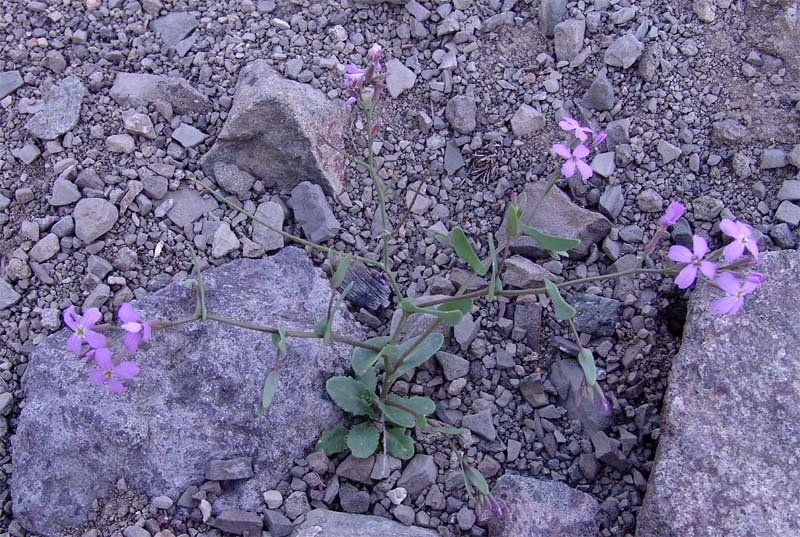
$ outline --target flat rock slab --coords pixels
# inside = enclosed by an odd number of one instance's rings
[[[590,495],[572,488],[561,482],[552,481],[507,474],[498,479],[492,492],[504,511],[504,517],[489,519],[489,534],[494,537],[594,537],[600,534],[597,523],[598,502]]]
[[[247,65],[240,73],[230,113],[212,148],[202,159],[202,167],[209,176],[215,177],[215,165],[219,162],[229,163],[263,181],[268,186],[276,186],[285,191],[289,191],[300,182],[307,180],[320,185],[328,194],[341,192],[344,178],[344,157],[333,147],[342,147],[348,112],[343,101],[330,101],[323,93],[309,85],[288,80],[275,70],[265,60],[258,60]]]
[[[720,292],[707,285],[699,287],[691,301],[681,349],[673,363],[664,404],[660,444],[638,520],[637,537],[667,537],[696,535],[771,536],[800,535],[800,412],[796,409],[800,396],[800,299],[795,291],[800,275],[800,252],[789,250],[764,254],[759,270],[768,278],[755,293],[747,297],[745,308],[731,318],[711,314],[709,304]]]
[[[316,509],[307,513],[305,521],[296,528],[298,532],[296,537],[430,537],[438,537],[439,533],[433,530],[410,526],[405,526],[397,522],[378,516],[362,515],[337,512],[320,509]]]
[[[151,103],[157,101],[166,101],[179,113],[205,113],[210,111],[212,107],[208,98],[193,87],[184,79],[177,77],[162,76],[143,73],[118,73],[109,94],[118,104],[134,107]]]
[[[44,106],[27,122],[26,127],[31,134],[37,138],[45,140],[53,140],[72,129],[77,123],[80,116],[80,109],[86,91],[80,80],[74,76],[69,76],[47,93],[44,99]]]
[[[57,536],[61,527],[86,522],[94,499],[105,496],[122,477],[130,487],[151,497],[165,495],[177,499],[189,485],[203,483],[208,464],[215,459],[252,458],[252,480],[223,482],[223,496],[214,504],[215,514],[224,509],[254,510],[263,505],[262,492],[275,488],[297,459],[304,457],[323,431],[344,417],[325,396],[324,382],[332,376],[342,374],[349,365],[350,348],[338,345],[328,347],[316,339],[290,339],[287,356],[282,359],[280,385],[272,407],[265,417],[257,417],[256,406],[266,373],[272,368],[276,353],[268,335],[213,322],[193,323],[154,332],[153,341],[144,344],[135,357],[142,370],[123,394],[114,395],[90,383],[85,365],[66,350],[66,329],[47,338],[31,356],[23,382],[26,398],[12,446],[14,469],[11,486],[15,517],[28,531],[47,536]],[[299,248],[285,248],[273,257],[257,260],[241,259],[204,273],[209,310],[227,317],[275,326],[282,320],[289,330],[309,330],[325,314],[330,290],[322,274]],[[134,304],[145,319],[174,318],[193,313],[195,300],[182,284],[176,283]],[[358,338],[363,332],[357,323],[338,314],[334,330]]]

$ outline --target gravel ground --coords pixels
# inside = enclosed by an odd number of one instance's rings
[[[3,404],[0,484],[1,526],[17,537],[23,531],[12,519],[6,482],[13,469],[7,443],[24,402],[19,382],[33,346],[60,326],[58,312],[73,303],[100,305],[108,321],[118,304],[161,288],[190,269],[186,245],[194,244],[208,263],[218,265],[246,253],[246,247],[214,258],[211,234],[201,221],[179,227],[158,211],[165,184],[171,192],[191,178],[203,178],[198,160],[212,145],[227,116],[239,70],[250,61],[264,58],[288,77],[311,84],[334,99],[347,97],[341,82],[343,63],[366,64],[366,50],[376,42],[416,75],[413,86],[387,101],[380,114],[386,126],[379,152],[380,175],[394,186],[389,202],[390,220],[401,222],[407,195],[426,181],[414,212],[390,248],[400,282],[414,296],[447,288],[457,277],[453,255],[439,250],[428,230],[434,223],[459,224],[474,238],[497,230],[510,195],[556,168],[548,147],[562,136],[555,117],[566,113],[599,128],[630,117],[628,136],[619,139],[610,176],[560,183],[578,205],[607,213],[614,226],[608,238],[583,261],[548,262],[547,269],[566,278],[605,273],[616,260],[639,250],[653,232],[666,201],[677,199],[687,204],[687,219],[673,234],[677,242],[696,232],[720,246],[719,217],[737,217],[754,225],[764,248],[798,247],[798,144],[800,36],[786,0],[579,1],[567,4],[567,17],[585,20],[586,33],[577,56],[568,62],[540,26],[537,2],[505,0],[355,4],[349,1],[56,0],[1,0],[0,109],[5,127],[0,134],[0,252],[5,279],[0,281],[0,391],[14,395]],[[611,397],[616,424],[609,436],[620,439],[628,464],[598,463],[590,437],[561,415],[533,409],[520,388],[521,382],[572,352],[565,329],[546,314],[538,331],[517,303],[492,303],[474,316],[475,329],[458,335],[448,350],[470,359],[466,374],[445,380],[434,367],[421,370],[403,388],[441,401],[440,418],[491,412],[497,440],[476,437],[468,455],[489,479],[510,471],[566,482],[602,501],[604,536],[632,535],[658,438],[658,412],[685,316],[684,297],[668,280],[641,278],[634,281],[590,286],[581,291],[620,302],[610,334],[586,333],[598,357],[599,379]],[[485,535],[472,516],[463,490],[453,489],[449,449],[436,438],[418,438],[418,451],[432,455],[438,469],[437,483],[410,500],[416,523],[450,535]],[[108,94],[117,71],[183,77],[210,99],[209,112],[173,111],[156,102],[129,111]],[[134,523],[152,534],[170,526],[175,534],[205,529],[200,511],[160,510],[119,483],[119,496],[99,507],[95,526],[103,536]],[[344,192],[330,201],[343,228],[331,245],[356,252],[378,254],[372,230],[376,208],[368,178],[352,167]],[[106,215],[114,227],[97,242],[72,216],[75,202],[96,199],[97,190],[119,213]],[[331,477],[311,483],[305,460],[278,489],[285,499],[295,490],[321,501]],[[620,37],[633,34],[644,44],[639,61],[629,68],[616,67],[605,52]],[[207,219],[227,222],[238,237],[251,237],[250,224],[235,212],[219,208]],[[513,118],[524,104],[543,113],[544,125],[529,134]],[[388,514],[391,478],[372,489],[370,513]],[[613,86],[614,100],[591,110],[584,96],[593,84]],[[286,205],[290,197],[256,182],[245,209],[272,198]],[[364,152],[363,124],[354,116],[350,150]],[[624,206],[616,211],[601,197],[619,185]],[[59,85],[58,106],[43,108],[36,102]],[[363,313],[379,330],[391,312]],[[475,99],[475,122],[470,122],[470,99],[450,100],[465,95]]]

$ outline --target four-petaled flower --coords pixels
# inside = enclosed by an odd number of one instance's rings
[[[733,315],[743,307],[745,295],[749,294],[756,290],[759,284],[746,278],[743,283],[735,274],[728,272],[720,274],[716,281],[716,285],[728,295],[711,303],[711,309],[715,314],[726,315]]]
[[[720,223],[720,228],[722,232],[735,239],[723,249],[723,253],[726,261],[733,261],[739,258],[743,255],[745,248],[752,254],[753,258],[758,259],[759,255],[758,242],[752,239],[752,230],[745,223],[728,219],[723,219]]]
[[[675,245],[671,247],[668,253],[668,257],[674,261],[685,265],[676,278],[675,281],[679,288],[685,289],[693,284],[697,276],[698,268],[708,279],[713,279],[716,274],[716,267],[712,262],[703,260],[703,257],[710,251],[707,242],[700,236],[694,234],[693,241],[693,252],[681,245]]]
[[[123,342],[125,346],[131,353],[136,352],[138,345],[141,340],[148,341],[151,336],[151,327],[149,323],[143,322],[139,314],[128,302],[122,304],[118,311],[118,316],[122,323],[122,328],[126,333],[123,337]]]
[[[659,222],[661,226],[667,227],[673,225],[681,218],[685,211],[685,206],[679,202],[673,200],[668,207],[664,215],[661,217]]]
[[[365,71],[357,66],[352,64],[345,64],[345,82],[348,87],[353,88],[363,81],[365,77]]]
[[[123,361],[116,365],[113,363],[110,351],[106,348],[97,349],[94,357],[98,368],[89,372],[90,379],[92,383],[98,385],[105,384],[110,393],[120,393],[126,390],[121,381],[134,378],[139,372],[139,366],[133,362],[127,361]]]
[[[89,308],[82,317],[76,314],[74,306],[70,306],[64,311],[63,318],[66,325],[73,330],[73,334],[69,338],[67,342],[67,348],[76,354],[80,354],[82,344],[85,342],[92,348],[99,348],[105,346],[106,339],[104,335],[91,329],[101,319],[101,314],[98,308]]]
[[[568,132],[573,131],[576,138],[582,142],[586,142],[588,138],[588,134],[593,134],[593,130],[590,128],[581,126],[577,120],[569,117],[566,117],[559,122],[560,129]]]
[[[558,143],[551,148],[558,155],[566,159],[561,168],[561,173],[567,178],[573,177],[577,168],[584,180],[590,178],[593,174],[591,167],[583,160],[589,155],[590,151],[587,147],[582,144],[577,145],[574,150],[570,150],[566,145]]]

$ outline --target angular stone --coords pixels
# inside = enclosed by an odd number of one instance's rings
[[[495,427],[493,421],[492,411],[487,409],[476,414],[465,415],[462,420],[462,426],[467,428],[481,437],[491,442],[495,440],[497,436]]]
[[[292,206],[295,220],[301,225],[304,234],[311,242],[320,243],[336,237],[340,229],[340,224],[334,215],[322,189],[319,185],[304,181],[296,186],[291,192]]]
[[[797,205],[787,200],[781,202],[775,214],[775,219],[780,222],[784,222],[792,226],[796,226],[800,225],[800,206]]]
[[[525,186],[526,202],[520,221],[547,233],[581,240],[580,246],[569,252],[570,258],[583,259],[589,254],[590,247],[605,238],[611,228],[610,222],[600,214],[579,207],[572,202],[567,195],[557,188],[551,189],[535,213],[533,210],[538,200],[546,192],[546,181],[530,182]],[[512,252],[531,258],[548,258],[549,254],[539,246],[535,240],[526,236],[518,239],[512,243]],[[506,240],[505,219],[497,233],[497,242],[501,244]]]
[[[158,18],[151,21],[150,26],[153,31],[161,40],[165,48],[173,47],[193,31],[199,25],[199,21],[191,14],[187,12],[174,12]]]
[[[587,293],[574,293],[571,298],[570,303],[576,308],[577,312],[573,320],[575,326],[578,331],[601,337],[610,337],[616,334],[616,325],[621,319],[623,303],[617,300]]]
[[[474,131],[477,125],[476,121],[477,109],[476,102],[473,97],[465,95],[459,95],[450,99],[447,104],[445,110],[445,115],[452,128],[457,132],[464,134],[468,134]]]
[[[24,84],[22,77],[19,71],[4,71],[0,73],[0,99],[4,98],[15,91]]]
[[[670,143],[664,140],[659,140],[657,146],[657,150],[662,159],[662,164],[667,164],[673,161],[679,157],[682,153],[681,148]]]
[[[256,180],[252,175],[245,171],[241,170],[234,164],[227,163],[220,161],[215,164],[214,169],[214,177],[219,186],[231,193],[235,194],[242,199],[246,199],[252,187]]]
[[[631,117],[611,121],[606,126],[607,137],[605,142],[606,146],[609,150],[614,150],[619,144],[628,144],[630,141],[630,131]]]
[[[368,485],[372,485],[373,481],[371,475],[375,462],[375,457],[371,456],[366,458],[360,458],[350,455],[339,464],[336,470],[336,475],[343,477],[351,481]]]
[[[747,128],[735,119],[725,119],[712,124],[712,140],[718,145],[733,145],[745,139],[747,135]]]
[[[607,430],[613,422],[612,416],[606,413],[600,404],[591,404],[587,399],[586,394],[582,393],[582,385],[584,381],[583,371],[577,361],[570,359],[564,359],[552,364],[548,378],[558,392],[560,404],[567,409],[570,419],[579,420],[587,434],[591,434],[599,430]]]
[[[221,222],[214,233],[212,244],[212,257],[216,258],[220,258],[234,251],[238,250],[241,244],[235,233],[231,230],[230,225],[226,222]]]
[[[600,210],[610,218],[616,219],[623,209],[625,200],[621,185],[613,185],[606,188],[600,198],[599,203]]]
[[[616,39],[607,49],[604,56],[604,62],[609,65],[626,69],[633,65],[640,57],[644,49],[644,45],[632,34],[627,34]]]
[[[106,146],[109,152],[116,153],[131,154],[135,149],[135,140],[131,135],[123,133],[109,136],[106,139]]]
[[[367,537],[438,537],[439,533],[434,530],[411,526],[407,526],[380,516],[361,515],[316,509],[306,514],[306,520],[297,527],[299,537],[310,537],[314,535],[321,537],[352,537],[356,536]]]
[[[266,510],[264,514],[264,518],[267,528],[269,531],[270,537],[287,537],[292,531],[292,524],[290,520],[279,511],[273,510]]]
[[[343,483],[339,490],[339,499],[342,510],[348,513],[364,513],[368,512],[370,503],[370,494],[366,491],[362,491],[348,483]]]
[[[195,189],[185,187],[170,193],[166,200],[173,202],[172,206],[167,215],[170,220],[177,226],[181,228],[188,224],[192,223],[200,217],[217,208],[218,205],[215,199],[208,196],[205,196]]]
[[[122,117],[125,130],[133,134],[143,136],[149,139],[153,139],[156,137],[154,128],[150,117],[145,114],[139,113],[132,110],[123,112]]]
[[[601,71],[595,78],[583,97],[581,103],[584,107],[602,111],[611,110],[615,104],[615,99],[613,87],[605,72]]]
[[[397,486],[405,488],[412,499],[427,490],[427,488],[436,483],[438,468],[432,456],[418,453],[413,457],[404,470],[397,482]]]
[[[158,101],[164,101],[170,104],[177,113],[205,113],[211,111],[211,103],[205,95],[197,90],[182,78],[154,75],[143,73],[117,73],[114,83],[110,91],[110,95],[119,105],[126,105],[134,107]]]
[[[661,212],[663,205],[663,198],[656,190],[649,188],[640,193],[636,198],[639,209],[644,212]]]
[[[555,282],[559,279],[548,270],[528,259],[519,255],[513,255],[507,259],[502,279],[504,283],[511,287],[519,289],[538,287],[543,286],[545,281]]]
[[[203,142],[208,136],[207,134],[192,126],[182,123],[173,131],[171,135],[172,138],[180,143],[184,148],[191,148]]]
[[[63,206],[73,204],[81,198],[80,192],[75,184],[66,179],[58,178],[54,183],[48,203],[53,206]]]
[[[571,61],[580,53],[583,46],[586,25],[584,20],[576,19],[569,19],[556,25],[554,31],[554,45],[556,57],[558,61]]]
[[[553,37],[555,32],[555,28],[558,23],[562,21],[566,14],[567,0],[543,0],[539,1],[538,16],[540,31],[548,37]]]
[[[73,211],[73,218],[75,222],[75,234],[79,239],[87,244],[93,242],[111,229],[116,222],[119,216],[118,209],[111,203],[104,199],[98,198],[86,198],[79,200]]]
[[[38,241],[31,249],[29,253],[33,260],[39,263],[43,263],[57,254],[60,249],[60,245],[59,238],[53,233],[49,233]]]
[[[216,517],[208,521],[208,525],[219,529],[225,532],[243,536],[248,535],[251,537],[260,537],[263,526],[263,520],[257,513],[233,509],[223,511]]]
[[[795,535],[800,514],[800,494],[797,458],[800,451],[800,413],[795,411],[800,395],[800,363],[796,358],[800,342],[796,321],[800,316],[800,302],[794,290],[800,277],[800,253],[792,250],[763,253],[758,269],[767,278],[755,293],[747,296],[744,308],[732,317],[712,314],[708,304],[722,294],[706,283],[692,293],[680,351],[672,363],[667,393],[664,399],[660,441],[638,520],[637,537],[665,537],[706,534],[710,528],[719,535]]]
[[[45,140],[53,140],[72,129],[79,121],[81,105],[86,91],[80,80],[74,76],[68,76],[59,85],[50,89],[44,97],[44,106],[27,122],[26,127],[31,134],[37,138]]]
[[[405,91],[413,88],[416,80],[416,76],[414,72],[397,59],[393,58],[386,63],[386,87],[392,97],[396,98]]]
[[[526,104],[521,104],[510,121],[514,136],[523,137],[544,128],[546,121],[543,114],[531,106]]]
[[[776,199],[783,201],[784,200],[800,200],[800,180],[787,180],[783,182]]]
[[[263,181],[267,187],[276,186],[287,192],[302,181],[309,181],[323,187],[327,192],[336,194],[341,191],[344,178],[344,157],[333,148],[343,147],[344,132],[348,122],[348,112],[344,102],[332,102],[321,92],[309,85],[287,80],[263,59],[247,64],[240,72],[231,110],[212,148],[202,159],[201,163],[207,175],[214,177],[216,162],[234,163],[238,168]]]
[[[502,518],[494,517],[489,520],[489,532],[492,537],[555,537],[586,537],[600,535],[597,523],[598,503],[591,495],[571,488],[565,484],[560,482],[506,474],[498,479],[492,491],[494,496],[503,507],[504,513]]]
[[[253,241],[260,245],[267,251],[273,251],[284,247],[284,237],[278,233],[259,223],[254,221],[253,226],[252,237]],[[277,229],[282,230],[285,216],[283,208],[280,204],[270,201],[259,204],[255,214],[256,218],[268,224]]]
[[[21,295],[17,293],[12,285],[5,281],[5,279],[0,278],[0,310],[3,310],[15,304],[21,299]]]
[[[760,158],[760,167],[762,170],[771,169],[776,169],[786,167],[788,164],[788,157],[785,151],[781,149],[767,149],[762,152]]]
[[[657,77],[663,57],[663,50],[660,44],[654,43],[646,48],[639,61],[639,65],[637,71],[640,77],[647,82],[651,82]]]
[[[459,356],[442,351],[436,352],[436,357],[441,366],[446,380],[450,381],[458,378],[465,377],[469,372],[469,361]]]
[[[460,169],[465,166],[465,161],[459,148],[452,141],[447,143],[445,151],[444,164],[445,171],[450,175],[454,174]]]
[[[29,165],[38,159],[41,155],[41,151],[37,145],[33,143],[29,143],[24,146],[18,150],[11,150],[12,155],[21,160],[24,164]]]
[[[592,159],[591,166],[593,171],[603,177],[610,177],[616,169],[615,154],[612,150],[608,152],[599,153]],[[610,187],[606,189],[609,190]]]
[[[627,470],[630,465],[624,456],[620,448],[620,442],[610,438],[601,429],[592,434],[591,439],[595,452],[596,459],[609,465],[618,470],[623,471]]]
[[[214,481],[247,479],[253,476],[253,471],[252,466],[253,462],[251,457],[237,457],[239,458],[211,460],[206,466],[204,476],[206,480],[216,480]]]
[[[549,399],[547,394],[544,390],[544,386],[541,377],[540,373],[534,373],[522,379],[520,383],[520,390],[525,400],[535,408],[540,408],[549,405]]]
[[[321,340],[292,339],[281,361],[281,382],[269,413],[258,419],[252,402],[261,392],[264,377],[271,368],[275,350],[263,334],[218,323],[194,323],[155,332],[151,343],[139,347],[135,360],[142,366],[138,377],[128,382],[125,397],[109,397],[105,389],[91,384],[82,365],[62,358],[67,329],[46,338],[30,356],[26,373],[26,404],[19,419],[12,449],[15,464],[11,487],[16,519],[29,531],[47,535],[57,535],[62,526],[83,524],[91,512],[93,500],[111,493],[118,478],[150,497],[161,495],[176,497],[191,484],[202,481],[208,461],[221,457],[253,456],[254,477],[227,489],[215,505],[215,510],[236,509],[253,510],[264,505],[260,491],[274,489],[297,461],[305,456],[323,430],[343,420],[343,415],[325,395],[324,384],[329,377],[342,374],[350,359],[350,349],[341,345],[325,346]],[[203,272],[208,309],[218,315],[272,326],[283,320],[289,330],[304,329],[324,316],[330,290],[326,278],[299,248],[286,248],[274,256],[261,260],[240,259]],[[192,313],[195,299],[178,281],[134,304],[146,319],[175,319]],[[343,311],[335,317],[335,332],[361,339],[364,331]]]

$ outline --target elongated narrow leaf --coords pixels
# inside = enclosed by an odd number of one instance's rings
[[[463,298],[461,299],[447,302],[439,305],[438,308],[441,311],[446,311],[448,312],[457,311],[464,315],[470,312],[474,306],[474,301],[470,298]]]
[[[362,458],[367,458],[374,454],[377,448],[380,434],[376,427],[369,422],[364,422],[357,425],[353,426],[347,436],[347,446],[355,457]]]
[[[389,454],[401,460],[407,460],[414,456],[414,440],[406,434],[407,429],[400,427],[395,427],[387,426],[385,432],[387,447]]]
[[[443,344],[444,338],[441,333],[436,332],[430,334],[406,357],[401,365],[395,369],[388,380],[393,381],[400,377],[406,372],[420,365],[433,356]],[[413,347],[415,343],[421,335],[406,341],[398,347],[393,358],[395,363],[407,350]]]
[[[278,387],[280,373],[278,368],[276,367],[266,375],[262,391],[262,395],[258,407],[258,415],[260,416],[267,412],[272,402]]]
[[[335,425],[322,433],[316,444],[316,450],[323,449],[328,457],[344,451],[347,449],[347,437],[348,431],[342,425]]]
[[[390,404],[385,403],[377,398],[376,403],[388,421],[403,427],[409,428],[414,426],[416,422],[414,415]]]
[[[480,492],[485,495],[489,495],[489,489],[488,484],[485,479],[483,475],[476,469],[470,466],[466,466],[464,472],[466,481],[467,480]]]
[[[519,225],[520,209],[513,204],[509,204],[507,209],[506,224],[506,230],[507,240],[512,241],[519,236]]]
[[[451,311],[442,310],[438,308],[432,307],[423,308],[416,305],[409,299],[402,299],[399,306],[405,311],[409,313],[417,313],[428,314],[434,316],[441,321],[450,326],[454,326],[458,324],[463,316],[461,312],[457,310]]]
[[[593,386],[597,380],[596,368],[594,358],[592,352],[586,348],[581,348],[578,355],[578,361],[583,371],[586,380],[587,386]]]
[[[452,243],[449,237],[445,234],[437,232],[436,233],[435,231],[434,236],[436,239],[442,246],[447,248],[452,247]]]
[[[336,269],[331,278],[331,286],[334,290],[339,287],[343,281],[352,262],[352,257],[349,255],[345,255],[340,261],[336,267]]]
[[[373,413],[369,405],[371,395],[372,391],[362,383],[352,378],[343,376],[336,376],[329,379],[326,383],[326,390],[333,401],[342,409],[354,415],[372,415]]]
[[[278,325],[278,334],[272,334],[271,340],[273,344],[278,350],[281,355],[286,355],[287,351],[286,346],[286,328],[285,324],[281,321]]]
[[[468,263],[472,270],[480,276],[485,275],[486,269],[470,244],[463,230],[459,227],[455,227],[452,231],[451,234],[453,245],[456,252],[461,259]]]
[[[352,351],[351,363],[352,368],[356,375],[361,375],[365,373],[367,369],[373,366],[379,357],[379,353],[365,348],[357,347]],[[381,336],[366,340],[365,343],[377,347],[383,348],[390,340],[390,336]]]
[[[446,427],[428,427],[424,432],[433,432],[442,434],[453,435],[460,435],[466,433],[468,430],[464,428]]]
[[[406,409],[410,410],[414,413],[423,416],[427,416],[436,411],[436,405],[432,400],[426,397],[417,396],[405,397],[394,394],[389,394],[387,399],[391,402],[401,406]]]
[[[575,316],[576,312],[575,308],[568,304],[562,296],[558,287],[550,281],[545,281],[546,292],[553,303],[556,318],[559,320],[567,320],[571,319]]]
[[[523,233],[535,239],[543,249],[553,252],[565,252],[577,248],[580,244],[580,240],[567,237],[562,237],[545,233],[530,226],[522,224],[520,227]]]
[[[332,330],[333,320],[344,299],[353,287],[353,281],[340,293],[331,311],[331,315],[326,324],[323,337],[323,340],[326,345],[329,344],[331,336]]]
[[[496,250],[492,233],[488,233],[488,238],[489,250],[491,262],[491,277],[488,285],[487,300],[494,301],[497,288],[498,276],[498,262]]]

